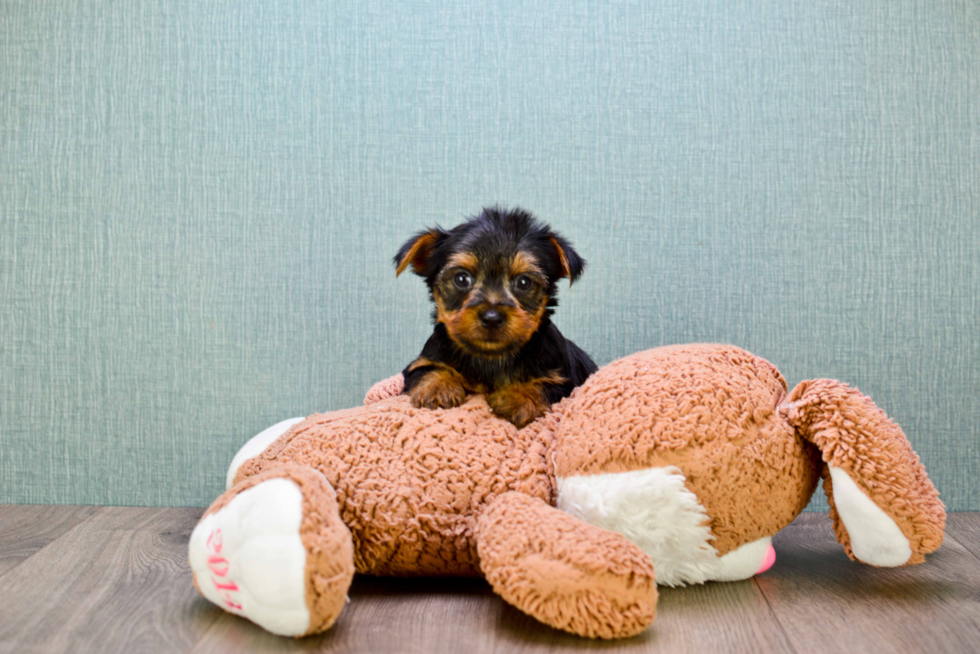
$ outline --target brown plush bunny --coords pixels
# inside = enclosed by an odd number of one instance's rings
[[[619,638],[639,633],[654,620],[658,584],[674,585],[744,579],[770,568],[775,558],[770,538],[802,512],[822,475],[837,538],[851,558],[879,567],[919,563],[942,543],[945,513],[937,493],[900,428],[861,393],[833,380],[806,381],[789,392],[784,379],[769,362],[730,345],[669,346],[634,354],[603,367],[549,413],[521,430],[494,416],[480,395],[455,409],[435,410],[413,408],[397,377],[378,384],[368,393],[367,406],[283,422],[252,439],[232,461],[228,490],[212,504],[192,534],[189,549],[196,587],[209,600],[278,634],[297,636],[328,630],[341,613],[354,571],[375,575],[482,575],[507,602],[549,625],[588,637]]]

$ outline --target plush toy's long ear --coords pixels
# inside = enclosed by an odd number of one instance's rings
[[[420,232],[404,243],[394,258],[394,263],[396,267],[396,277],[400,275],[411,264],[414,273],[424,277],[428,272],[428,263],[434,249],[439,242],[449,234],[437,227],[432,229]]]
[[[575,282],[584,270],[586,263],[584,259],[580,257],[568,241],[558,235],[551,235],[550,240],[556,251],[560,262],[561,272],[559,278],[568,277],[571,284]]]
[[[879,567],[893,567],[924,562],[925,555],[938,549],[943,542],[946,519],[945,507],[905,434],[870,398],[837,380],[818,379],[800,382],[777,409],[802,438],[816,446],[829,470],[823,481],[837,538],[849,557]]]

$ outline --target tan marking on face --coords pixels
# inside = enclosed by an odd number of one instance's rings
[[[446,326],[450,331],[450,335],[452,334],[451,325],[453,325],[458,318],[462,310],[450,311],[446,308],[444,301],[436,289],[433,293],[434,300],[436,305],[436,321]]]
[[[538,329],[547,308],[547,301],[540,301],[533,312],[529,312],[506,291],[488,291],[475,285],[459,309],[453,311],[448,309],[437,288],[433,293],[436,306],[436,320],[445,326],[449,337],[466,351],[477,356],[496,357],[511,354],[523,347]],[[544,276],[532,254],[519,252],[512,258],[508,271],[511,276],[526,274],[543,278]],[[478,316],[486,303],[493,305],[506,317],[504,325],[496,330],[487,330]],[[452,256],[447,263],[446,270],[461,267],[472,271],[478,268],[479,260],[473,253],[463,252]],[[473,295],[479,289],[480,295]]]
[[[511,350],[512,346],[507,338],[503,338],[498,342],[486,342],[485,333],[476,307],[464,307],[455,311],[448,310],[438,293],[434,293],[436,308],[436,320],[445,326],[449,337],[458,345],[470,352],[474,347],[480,350],[480,354],[493,355],[497,350],[501,355]]]
[[[498,306],[497,310],[505,314],[507,319],[503,327],[492,334],[488,333],[483,326],[479,316],[480,306],[464,307],[456,311],[448,311],[438,293],[434,293],[436,308],[436,319],[446,327],[449,337],[460,346],[476,355],[489,356],[501,356],[515,352],[526,344],[537,330],[547,307],[543,301],[534,313],[529,313],[521,307]]]
[[[513,312],[513,317],[508,323],[508,330],[513,334],[513,338],[520,341],[522,345],[527,342],[538,329],[541,321],[547,309],[547,303],[542,301],[533,313],[519,307]]]
[[[479,262],[477,256],[469,252],[460,252],[452,255],[447,261],[445,269],[458,267],[463,268],[472,274],[478,270]]]
[[[543,272],[534,256],[528,253],[519,250],[512,259],[510,267],[510,278],[512,279],[521,274],[531,274],[543,276]]]

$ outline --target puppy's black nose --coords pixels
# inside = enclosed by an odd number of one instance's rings
[[[500,327],[505,321],[505,316],[495,309],[489,309],[479,314],[480,322],[486,327],[491,329]]]

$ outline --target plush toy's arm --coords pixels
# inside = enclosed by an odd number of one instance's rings
[[[378,382],[369,389],[364,399],[364,405],[369,405],[401,394],[404,389],[404,379],[403,374],[399,373],[395,375]]]
[[[653,564],[646,554],[623,536],[587,524],[539,500],[517,492],[508,492],[496,498],[479,518],[477,526],[477,546],[482,571],[497,593],[509,603],[546,624],[578,635],[596,638],[620,638],[632,636],[643,630],[654,620],[657,594]]]
[[[945,510],[936,490],[902,430],[868,397],[836,380],[820,379],[801,382],[779,409],[802,437],[817,446],[828,469],[824,483],[837,538],[850,558],[881,567],[920,563],[926,554],[937,549],[943,541]]]

